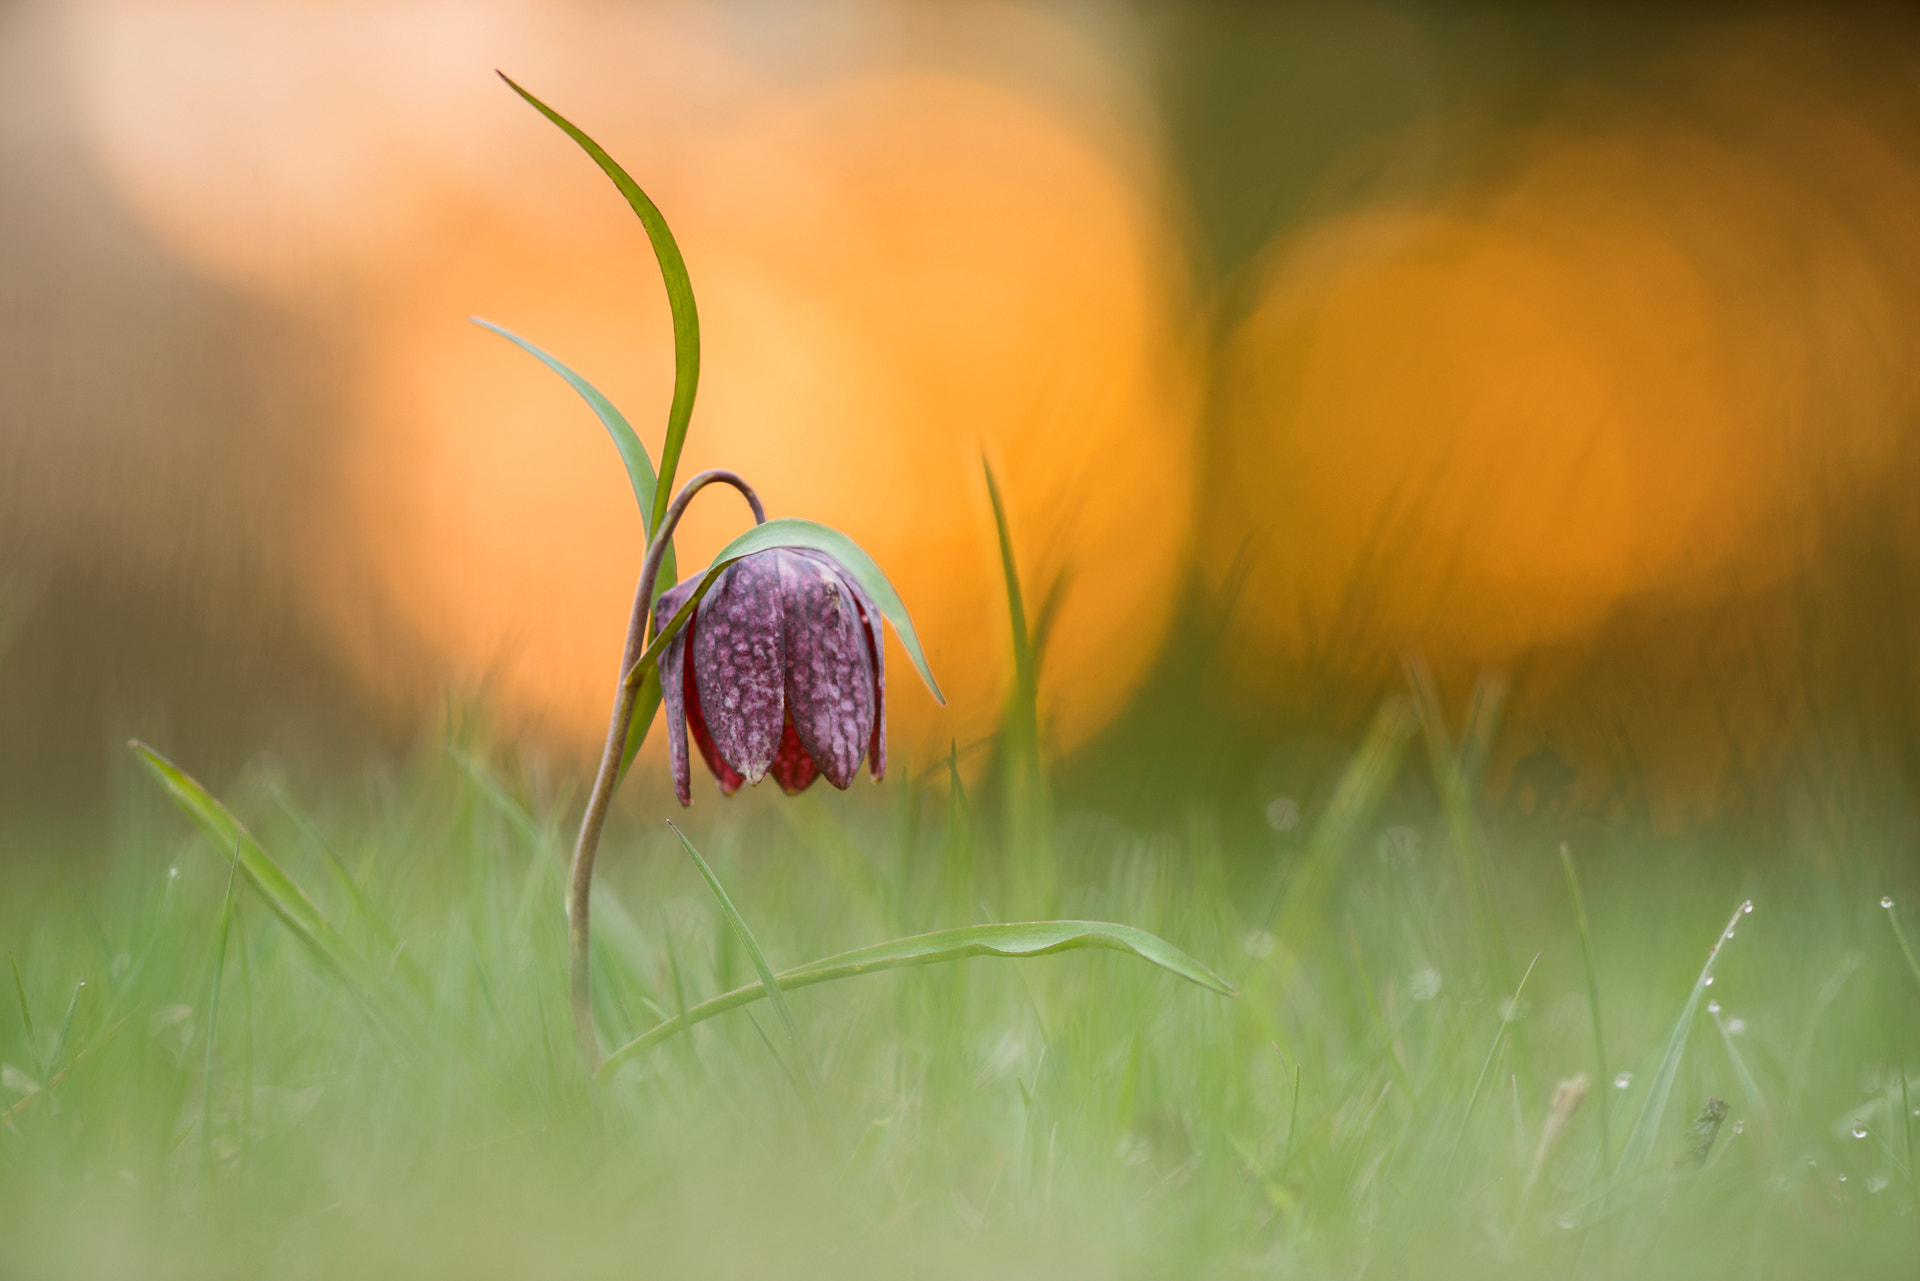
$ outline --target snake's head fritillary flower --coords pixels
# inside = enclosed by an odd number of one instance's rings
[[[884,674],[880,616],[871,600],[837,561],[822,552],[780,547],[744,557],[722,572],[683,628],[661,653],[660,669],[673,775],[679,801],[690,804],[689,736],[727,796],[769,774],[789,796],[805,790],[818,775],[845,790],[867,757],[874,780],[885,771]],[[655,604],[655,627],[665,624],[697,587],[696,577],[663,592]]]

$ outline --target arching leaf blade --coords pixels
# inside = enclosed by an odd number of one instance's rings
[[[129,744],[143,764],[180,809],[232,860],[268,905],[326,968],[336,975],[376,1025],[398,1042],[403,1023],[380,993],[362,961],[310,897],[219,801],[191,776],[145,744],[135,740]]]
[[[645,679],[667,642],[684,626],[698,604],[723,570],[745,556],[780,547],[816,550],[830,555],[849,572],[892,625],[906,653],[937,702],[946,702],[931,672],[911,620],[896,590],[870,556],[845,534],[818,523],[796,518],[775,518],[753,527],[722,548],[701,578],[699,584],[670,619],[656,631],[655,637],[627,674],[630,683]]]
[[[514,343],[552,369],[576,391],[597,416],[618,450],[633,490],[646,534],[651,537],[657,480],[646,449],[623,415],[607,398],[576,372],[535,344],[497,324],[476,316],[470,321]],[[650,703],[643,688],[630,722],[619,777],[625,773],[647,733],[660,701],[656,678]],[[677,580],[677,560],[671,540],[664,551],[654,593],[656,597]]]
[[[1653,1077],[1639,1116],[1626,1141],[1616,1172],[1618,1177],[1631,1177],[1642,1171],[1651,1159],[1696,1015],[1706,989],[1712,982],[1713,969],[1722,949],[1750,907],[1750,901],[1736,908],[1726,927],[1715,939],[1706,961],[1670,1034],[1665,1051]]]
[[[574,140],[605,172],[640,219],[656,255],[669,301],[675,344],[675,383],[659,465],[658,484],[647,529],[658,527],[668,505],[697,390],[700,353],[699,326],[693,292],[683,256],[661,212],[636,182],[590,137],[507,76],[499,73],[508,86]],[[663,574],[664,581],[671,585],[673,577]]]
[[[773,976],[782,992],[890,969],[941,963],[982,956],[1025,958],[1081,949],[1104,949],[1127,953],[1218,994],[1232,996],[1235,990],[1219,975],[1166,940],[1141,929],[1108,922],[1061,920],[968,926],[908,937],[824,958]],[[732,1009],[767,997],[766,983],[761,981],[734,989],[664,1021],[610,1054],[597,1073],[604,1080],[618,1067],[687,1028]]]
[[[772,1002],[790,1038],[798,1036],[798,1025],[783,995],[775,974],[747,923],[708,864],[677,826],[669,821],[669,826],[694,862],[758,974],[762,994]]]
[[[540,361],[566,381],[594,412],[611,438],[623,461],[646,531],[651,532],[657,482],[652,463],[642,443],[624,416],[606,397],[572,369],[535,344],[502,326],[478,316],[471,316],[471,322],[510,341]]]
[[[649,456],[643,444],[624,416],[610,400],[568,366],[532,342],[496,323],[474,315],[470,321],[512,342],[548,366],[573,388],[596,414],[620,455],[634,493],[645,533],[650,537],[653,526],[658,482]],[[656,595],[678,579],[674,547],[670,542],[663,556]]]

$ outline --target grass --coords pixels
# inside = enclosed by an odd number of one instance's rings
[[[1481,884],[1465,887],[1447,838],[1462,822],[1436,810],[1419,843],[1380,844],[1377,822],[1350,810],[1314,816],[1343,837],[1306,842],[1319,927],[1279,937],[1299,857],[1273,847],[1224,848],[1204,814],[1176,835],[1126,831],[1107,816],[1062,810],[1048,842],[1055,915],[1122,922],[1166,937],[1239,988],[1229,999],[1112,951],[959,962],[792,989],[793,1040],[762,1003],[728,1011],[621,1064],[602,1090],[588,1088],[569,1031],[562,899],[567,808],[480,764],[471,744],[426,756],[340,812],[306,813],[264,772],[225,796],[353,955],[341,963],[272,911],[224,850],[143,797],[116,848],[82,873],[16,884],[0,901],[0,944],[18,965],[0,1027],[0,1276],[714,1275],[1140,1277],[1906,1276],[1920,1244],[1920,1196],[1910,1155],[1919,983],[1880,904],[1883,887],[1682,847],[1579,851],[1579,905],[1557,851],[1478,832]],[[773,967],[987,918],[1010,883],[990,822],[942,769],[854,794],[698,802],[687,828]],[[613,1044],[758,977],[753,959],[673,832],[636,805],[609,836],[595,960],[599,1020]],[[1731,1107],[1704,1162],[1689,1157],[1689,1126],[1711,1096]],[[1497,913],[1511,978],[1492,981],[1486,914]],[[1379,772],[1378,745],[1355,768]]]

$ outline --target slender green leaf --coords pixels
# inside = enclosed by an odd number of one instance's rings
[[[697,605],[723,570],[747,555],[780,547],[802,548],[826,552],[851,574],[895,629],[903,647],[937,702],[945,702],[925,658],[912,622],[896,591],[872,558],[846,535],[827,526],[796,518],[775,518],[753,527],[721,549],[685,602],[662,627],[629,672],[628,682],[643,681],[667,643],[686,623]]]
[[[1291,982],[1299,955],[1318,933],[1328,914],[1324,908],[1342,857],[1377,810],[1397,772],[1416,725],[1415,713],[1404,698],[1392,697],[1382,702],[1366,735],[1344,769],[1307,840],[1300,866],[1273,914],[1271,932],[1286,944],[1278,967],[1283,988]]]
[[[658,484],[647,529],[656,528],[664,516],[692,412],[699,377],[700,345],[698,318],[693,292],[682,254],[661,212],[634,180],[590,137],[502,72],[500,77],[519,95],[570,136],[610,178],[638,216],[654,249],[668,296],[673,326],[675,350],[675,383],[660,460]],[[662,580],[670,586],[674,577],[663,573]]]
[[[1569,844],[1562,841],[1559,851],[1575,915],[1575,921],[1580,939],[1588,993],[1590,1020],[1597,1062],[1597,1079],[1602,1085],[1597,1102],[1602,1142],[1602,1170],[1611,1155],[1611,1137],[1606,1084],[1611,1081],[1603,1035],[1599,987],[1590,938],[1588,919]]]
[[[1452,739],[1445,710],[1430,669],[1423,657],[1414,652],[1405,656],[1403,667],[1424,734],[1434,782],[1479,935],[1488,979],[1502,989],[1509,973],[1504,936],[1492,895],[1490,856],[1473,806],[1470,773]],[[1486,717],[1499,708],[1477,690],[1478,715]],[[1470,721],[1467,729],[1470,754],[1475,735],[1492,733],[1491,721],[1478,728]]]
[[[1541,956],[1536,953],[1517,985],[1507,1005],[1469,1097],[1447,1163],[1449,1169],[1464,1139],[1474,1110],[1500,1047],[1516,1018],[1526,983]]]
[[[1659,1127],[1674,1085],[1692,1025],[1704,992],[1711,982],[1713,967],[1722,948],[1744,915],[1751,910],[1751,902],[1746,902],[1736,909],[1726,928],[1719,934],[1670,1036],[1666,1050],[1653,1078],[1647,1099],[1625,1145],[1617,1170],[1621,1176],[1631,1176],[1643,1168],[1651,1156],[1657,1139]]]
[[[29,1055],[33,1060],[36,1072],[44,1075],[44,1067],[39,1060],[38,1049],[30,1006],[17,958],[11,952],[9,956],[15,988],[25,1033],[25,1042]]]
[[[759,976],[763,993],[773,1004],[790,1037],[797,1037],[798,1027],[769,963],[739,911],[705,860],[675,824],[668,822],[669,826],[690,856],[715,897],[735,934],[746,950]]]
[[[1745,1058],[1734,1038],[1734,1030],[1729,1028],[1719,1013],[1717,1003],[1708,1002],[1709,1012],[1719,1032],[1736,1077],[1748,1102],[1763,1125],[1772,1128],[1771,1111]]]
[[[653,466],[644,446],[626,419],[608,399],[577,373],[537,345],[498,324],[474,315],[469,321],[510,341],[539,360],[565,380],[596,414],[621,456],[647,535],[651,535],[657,483]],[[674,581],[670,549],[662,567],[662,576],[669,585]]]
[[[1897,1062],[1901,1092],[1901,1126],[1905,1152],[1907,1171],[1910,1184],[1914,1182],[1916,1175],[1913,1140],[1912,1113],[1909,1091],[1907,1073],[1904,1063],[1904,1053]]]
[[[235,858],[230,864],[229,875],[216,928],[211,983],[207,1006],[207,1022],[203,1052],[201,1132],[201,1167],[204,1178],[210,1186],[214,1178],[212,1138],[215,1085],[215,1067],[221,992],[223,987],[225,961],[229,932],[233,916],[240,862]]]
[[[363,964],[305,891],[278,864],[225,807],[213,798],[197,781],[145,744],[134,739],[129,745],[175,803],[218,846],[234,860],[266,903],[327,968],[336,974],[371,1017],[391,1035],[397,1028],[392,1016],[382,1006]]]
[[[82,979],[77,981],[69,1001],[55,1049],[49,1059],[49,1063],[59,1063],[64,1060],[81,994],[86,986],[86,981]]]
[[[941,963],[979,956],[1022,958],[1082,949],[1105,949],[1129,953],[1211,991],[1230,997],[1234,988],[1212,970],[1163,939],[1134,927],[1104,922],[1063,920],[968,926],[903,938],[817,960],[776,975],[778,988],[789,990],[885,970]],[[665,1021],[611,1054],[599,1070],[603,1079],[619,1066],[692,1025],[767,996],[766,979],[704,1001],[679,1017]]]
[[[1889,896],[1883,896],[1880,903],[1885,910],[1903,954],[1916,980],[1920,980],[1920,961],[1898,917],[1893,899]]]
[[[646,535],[650,538],[655,518],[657,480],[646,450],[626,419],[610,401],[583,378],[541,348],[505,328],[479,317],[471,317],[471,321],[509,340],[537,358],[561,376],[595,412],[621,456],[637,502]],[[647,734],[660,701],[656,675],[643,686],[631,717],[618,777],[623,777]],[[670,540],[663,554],[654,591],[655,597],[678,581],[676,553]]]
[[[1009,526],[1000,492],[990,464],[983,456],[982,463],[995,523],[1009,611],[1016,679],[1013,713],[1028,750],[1036,749],[1038,740],[1037,677],[1032,637],[1029,631],[1020,580],[1014,554]]]

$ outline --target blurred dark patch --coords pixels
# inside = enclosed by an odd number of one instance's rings
[[[1476,164],[1488,139],[1572,76],[1600,74],[1629,64],[1694,31],[1702,19],[1729,6],[1478,3],[1370,3],[1338,2],[1272,4],[1248,0],[1194,0],[1159,12],[1158,94],[1169,131],[1172,160],[1194,212],[1204,273],[1227,281],[1285,227],[1339,210],[1363,186],[1371,196],[1392,170],[1403,183],[1429,184],[1443,171]],[[1484,124],[1456,124],[1410,156],[1403,143],[1376,151],[1372,145],[1444,112],[1463,108]]]
[[[1632,594],[1581,635],[1526,653],[1513,665],[1514,695],[1480,798],[1488,826],[1511,857],[1550,859],[1563,838],[1582,848],[1710,827],[1751,853],[1788,850],[1831,867],[1901,854],[1920,810],[1920,573],[1912,492],[1920,471],[1920,432],[1903,419],[1881,427],[1893,444],[1872,483],[1805,478],[1812,516],[1777,514],[1768,543],[1706,592]],[[1278,235],[1367,202],[1419,192],[1500,163],[1500,135],[1555,119],[1580,121],[1583,99],[1568,86],[1596,87],[1654,110],[1689,110],[1675,55],[1749,44],[1830,89],[1844,84],[1864,129],[1913,162],[1902,114],[1888,107],[1908,90],[1920,31],[1910,10],[1838,5],[1820,11],[1729,6],[1288,5],[1197,3],[1163,22],[1169,59],[1160,72],[1175,162],[1186,184],[1202,268],[1218,286],[1220,342],[1244,312],[1248,268]],[[1153,674],[1127,712],[1062,771],[1061,803],[1113,809],[1140,823],[1166,822],[1191,801],[1218,805],[1228,833],[1257,848],[1309,826],[1329,772],[1360,737],[1370,707],[1402,688],[1398,654],[1363,629],[1251,690],[1221,650],[1242,575],[1182,585],[1181,620]],[[1399,805],[1431,807],[1425,760],[1416,748],[1401,771]],[[1464,707],[1475,671],[1457,663],[1438,672],[1454,715]],[[1846,404],[1810,406],[1809,436],[1846,427]],[[1702,130],[1742,144],[1741,124],[1696,103]],[[1820,300],[1818,273],[1784,255],[1777,269]],[[1214,476],[1230,465],[1213,421]],[[1335,741],[1334,765],[1302,748]],[[1786,182],[1797,153],[1780,153]],[[1235,548],[1206,552],[1224,565]]]
[[[10,830],[49,825],[67,838],[89,839],[103,830],[102,799],[130,732],[152,737],[216,784],[250,753],[274,750],[317,762],[343,746],[360,751],[396,745],[407,729],[366,697],[303,616],[295,550],[315,535],[332,459],[327,369],[338,354],[314,348],[314,333],[267,306],[184,272],[137,231],[83,164],[60,92],[50,18],[23,6],[0,16],[0,170],[0,449],[0,812]]]

